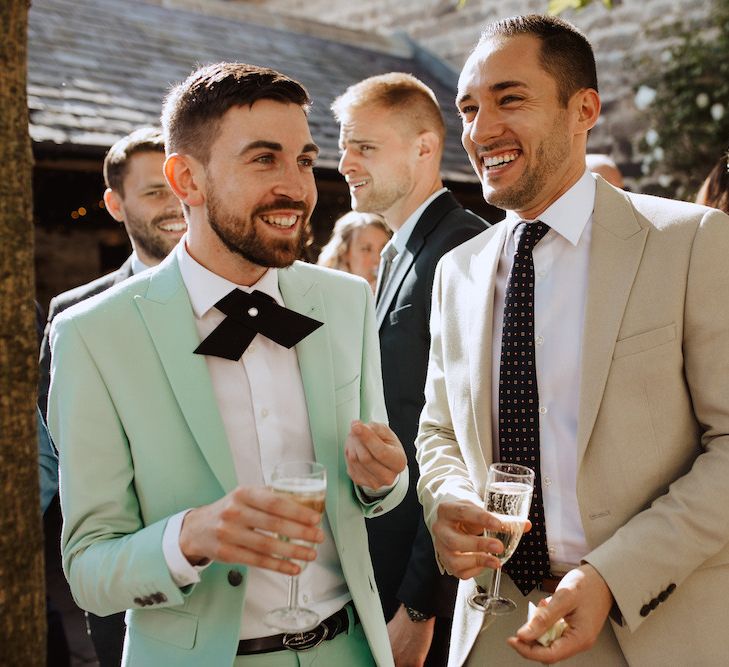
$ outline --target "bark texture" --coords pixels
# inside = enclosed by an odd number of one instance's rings
[[[37,344],[35,328],[31,173],[32,159],[29,135],[26,85],[27,73],[27,26],[30,0],[1,0],[0,5],[0,24],[3,34],[0,40],[0,580],[0,664],[4,667],[34,667],[46,664],[45,591],[39,494],[36,422]]]

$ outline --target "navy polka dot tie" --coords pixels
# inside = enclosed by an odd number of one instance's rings
[[[511,559],[505,564],[505,569],[521,592],[526,595],[540,583],[549,572],[549,564],[541,489],[539,423],[539,403],[534,345],[534,285],[535,277],[532,250],[550,228],[538,220],[532,223],[520,223],[515,230],[517,246],[505,293],[499,384],[499,448],[501,461],[521,464],[535,470],[534,492],[529,517],[532,523],[531,531],[525,534]]]

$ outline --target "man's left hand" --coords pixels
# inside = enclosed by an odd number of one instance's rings
[[[423,667],[432,642],[435,622],[435,617],[421,622],[415,622],[411,621],[403,605],[402,604],[387,625],[388,634],[396,667]]]
[[[590,565],[586,564],[567,573],[551,598],[542,602],[531,620],[518,630],[515,637],[511,637],[507,641],[519,654],[525,658],[546,664],[556,663],[591,648],[599,636],[613,603],[613,597],[607,585],[598,572]],[[563,635],[557,639],[548,647],[544,647],[535,641],[560,619],[564,618],[568,626]]]
[[[354,483],[359,486],[374,489],[393,485],[397,478],[398,474],[406,468],[407,460],[404,450],[398,438],[387,425],[375,422],[367,424],[355,420],[345,444],[345,453],[348,474]]]

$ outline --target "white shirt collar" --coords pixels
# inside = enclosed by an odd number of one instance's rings
[[[576,183],[559,198],[548,207],[538,218],[575,246],[576,246],[594,210],[596,187],[596,180],[590,171],[586,169],[584,173]],[[512,211],[507,211],[507,222],[511,234],[516,225],[522,220]]]
[[[423,213],[432,202],[443,193],[447,192],[447,188],[443,187],[430,196],[409,216],[399,230],[396,231],[389,243],[397,249],[399,256],[405,249],[412,232]]]
[[[218,301],[235,288],[248,292],[258,290],[267,294],[274,298],[279,305],[285,305],[278,286],[278,269],[268,269],[260,280],[252,286],[244,286],[238,285],[214,273],[197,262],[189,253],[186,248],[186,236],[182,240],[176,247],[177,258],[183,282],[188,293],[193,311],[197,318],[202,318]]]
[[[131,264],[132,274],[135,275],[152,267],[144,263],[139,257],[135,251],[133,251],[131,257]]]

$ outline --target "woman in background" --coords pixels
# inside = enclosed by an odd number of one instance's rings
[[[319,256],[318,265],[341,270],[366,278],[374,293],[381,251],[392,235],[383,218],[379,214],[350,211],[336,221],[330,240],[323,248]]]
[[[724,153],[702,185],[696,199],[696,203],[716,208],[724,212],[729,213],[729,167],[728,163],[729,155],[729,151]]]

